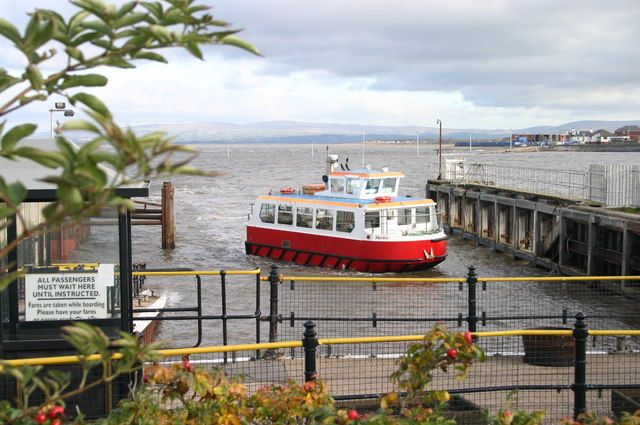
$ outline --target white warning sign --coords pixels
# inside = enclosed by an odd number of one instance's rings
[[[107,282],[113,283],[113,272],[108,280],[104,274],[96,272],[86,272],[34,273],[25,275],[25,303],[26,321],[61,320],[81,320],[107,318]]]

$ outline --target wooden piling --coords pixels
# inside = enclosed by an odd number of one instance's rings
[[[175,193],[174,188],[171,182],[164,182],[162,189],[162,211],[161,215],[162,233],[162,249],[175,249],[175,225],[174,202]]]

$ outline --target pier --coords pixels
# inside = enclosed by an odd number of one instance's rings
[[[565,275],[628,275],[640,273],[640,215],[632,214],[611,210],[592,202],[586,203],[575,197],[558,195],[552,196],[523,190],[498,188],[487,185],[467,183],[462,184],[447,180],[429,180],[426,186],[426,196],[436,201],[442,213],[442,221],[449,234],[456,235],[497,251],[505,252],[534,264]]]

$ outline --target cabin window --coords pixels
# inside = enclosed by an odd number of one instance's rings
[[[393,193],[395,192],[396,182],[397,178],[384,178],[383,181],[382,189],[381,193]]]
[[[398,225],[410,225],[412,222],[412,209],[408,208],[403,208],[405,209],[399,209],[398,212],[398,216],[397,221]]]
[[[331,210],[323,209],[316,209],[316,229],[329,230],[333,230],[333,213]]]
[[[331,178],[331,192],[334,193],[343,193],[344,191],[344,187],[345,183],[344,179]]]
[[[275,204],[262,204],[261,207],[259,216],[262,222],[269,223],[274,223],[275,221]]]
[[[369,179],[366,184],[365,191],[366,194],[377,194],[380,186],[381,180],[382,179]]]
[[[299,227],[311,228],[313,223],[313,209],[306,207],[298,207],[297,210],[296,224]]]
[[[292,205],[278,205],[278,223],[281,224],[289,225],[293,224],[293,209]]]
[[[366,212],[365,215],[365,228],[369,229],[374,228],[379,228],[380,226],[380,215],[378,211],[374,211],[370,212]]]
[[[346,211],[337,211],[336,216],[336,230],[342,232],[351,233],[355,226],[355,216],[354,212]]]
[[[416,208],[416,223],[426,223],[429,221],[430,217],[429,208],[427,207],[420,207]]]
[[[361,183],[360,179],[347,179],[346,186],[346,193],[349,194],[359,194],[361,185]]]

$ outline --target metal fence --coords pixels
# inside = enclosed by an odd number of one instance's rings
[[[612,207],[640,207],[640,165],[609,165],[591,164],[589,171],[579,171],[552,169],[530,168],[488,164],[472,163],[468,164],[461,160],[448,160],[445,166],[444,179],[457,184],[476,184],[499,188],[523,191],[544,195],[564,197],[596,201]],[[430,174],[437,174],[437,164],[431,164]]]
[[[621,346],[615,351],[610,350],[611,340],[618,341],[621,337],[638,338],[640,331],[618,330],[588,330],[589,319],[578,313],[566,330],[525,330],[482,332],[474,333],[482,347],[493,346],[495,351],[489,352],[485,362],[473,365],[465,381],[456,380],[452,373],[434,372],[431,389],[445,389],[454,395],[451,408],[463,410],[469,423],[482,423],[482,408],[494,414],[501,408],[524,410],[545,410],[548,424],[587,410],[610,415],[633,409],[629,402],[640,389],[640,353]],[[179,363],[188,357],[192,365],[209,370],[222,368],[229,377],[242,377],[250,392],[269,384],[275,385],[321,379],[339,405],[352,405],[369,399],[374,406],[378,397],[397,389],[389,380],[389,375],[397,369],[397,362],[409,344],[419,342],[423,336],[416,335],[331,339],[315,332],[315,323],[308,321],[299,340],[275,343],[160,350],[164,364]],[[322,347],[352,347],[348,350],[360,355],[345,356],[323,353]],[[58,364],[57,358],[8,361],[14,364]],[[378,345],[389,345],[387,351],[395,355],[378,355]],[[298,355],[291,355],[291,348],[299,348]],[[269,356],[259,355],[268,352]]]

